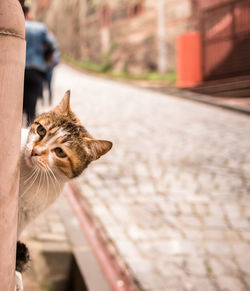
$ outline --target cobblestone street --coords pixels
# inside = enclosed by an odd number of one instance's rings
[[[249,117],[214,107],[185,100],[86,75],[65,65],[60,65],[55,72],[54,105],[61,98],[66,90],[71,89],[71,106],[88,130],[95,138],[112,140],[113,144],[111,152],[90,166],[76,182],[108,235],[143,290],[166,291],[194,290],[201,291],[226,290],[235,291],[250,290],[250,153],[249,149],[250,121]]]

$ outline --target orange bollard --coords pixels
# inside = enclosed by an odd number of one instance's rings
[[[0,242],[0,291],[13,291],[15,283],[14,277],[15,271],[16,248],[17,230],[17,221],[19,178],[19,161],[22,114],[22,104],[25,60],[25,24],[23,12],[20,4],[18,0],[0,0],[0,7],[1,14],[0,21],[0,150]]]
[[[194,87],[198,85],[202,82],[202,65],[201,42],[201,37],[199,32],[192,32],[181,35],[178,39],[177,42],[177,87],[182,88]]]

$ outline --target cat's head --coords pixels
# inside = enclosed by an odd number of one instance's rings
[[[88,133],[75,114],[71,111],[70,104],[70,92],[67,91],[59,105],[58,105],[49,112],[38,116],[31,125],[28,135],[24,154],[26,162],[31,168],[47,171],[53,171],[54,174],[62,178],[70,179],[79,176],[89,163],[99,158],[110,150],[112,146],[112,143],[108,141],[95,139]]]

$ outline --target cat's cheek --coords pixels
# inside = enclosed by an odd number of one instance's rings
[[[29,167],[32,167],[31,158],[30,160],[31,156],[31,151],[32,151],[28,146],[28,144],[26,144],[24,149],[23,152],[24,159],[26,163]]]
[[[26,154],[25,156],[25,160],[27,165],[32,168],[33,166],[34,168],[34,165],[31,160],[31,155],[30,154]]]

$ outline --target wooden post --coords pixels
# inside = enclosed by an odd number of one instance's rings
[[[14,291],[15,260],[16,250],[18,193],[19,183],[19,162],[22,110],[23,83],[24,79],[25,53],[25,24],[24,17],[21,6],[18,0],[0,0],[0,7],[1,14],[0,19],[0,242],[0,291]]]

